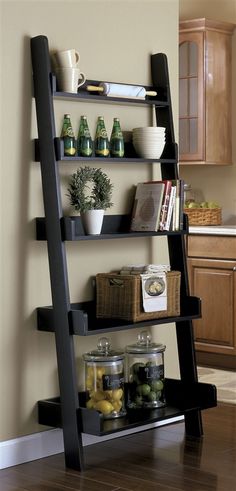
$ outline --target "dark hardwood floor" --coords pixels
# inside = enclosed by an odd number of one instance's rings
[[[184,426],[182,422],[89,446],[85,448],[86,470],[82,473],[64,468],[64,458],[62,454],[35,461],[0,471],[0,491],[64,491],[68,490],[97,491],[170,491],[178,490],[193,491],[235,491],[236,484],[236,405],[220,405],[216,408],[203,411],[204,437],[199,440],[192,438],[185,438],[184,431]]]

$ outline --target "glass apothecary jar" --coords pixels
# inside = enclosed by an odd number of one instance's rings
[[[151,335],[146,331],[142,331],[138,337],[138,343],[126,347],[127,359],[127,368],[126,377],[128,384],[128,398],[127,405],[129,409],[148,408],[156,408],[165,406],[164,383],[164,353],[166,346],[162,344],[156,344],[151,341]]]
[[[112,350],[109,340],[104,337],[99,339],[98,345],[96,350],[84,354],[83,359],[85,363],[85,389],[88,396],[86,406],[89,409],[95,409],[102,413],[103,417],[107,419],[110,419],[124,416],[126,414],[124,402],[124,364],[125,354],[121,351]]]
[[[188,207],[190,203],[194,202],[195,200],[195,194],[192,188],[191,184],[184,183],[184,207]]]

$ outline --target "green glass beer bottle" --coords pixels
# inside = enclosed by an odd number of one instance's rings
[[[62,140],[63,138],[64,146],[64,156],[74,156],[76,153],[76,143],[74,134],[73,129],[71,123],[70,114],[65,114],[64,117],[63,121],[63,125],[61,135]]]
[[[95,155],[98,157],[108,157],[109,155],[109,144],[107,132],[105,127],[104,118],[100,115],[98,118],[95,137]]]
[[[80,121],[78,136],[77,143],[77,147],[78,155],[81,156],[86,157],[90,157],[92,154],[92,141],[88,125],[87,118],[86,116],[81,116]]]
[[[114,118],[113,122],[113,126],[111,135],[110,144],[110,153],[112,157],[123,157],[124,155],[124,140],[123,135],[121,130],[119,118]]]

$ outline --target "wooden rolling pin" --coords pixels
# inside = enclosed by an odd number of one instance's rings
[[[87,91],[94,92],[99,92],[104,95],[112,97],[135,98],[145,99],[145,96],[156,96],[158,92],[154,91],[146,91],[145,87],[121,84],[101,82],[98,86],[89,85],[86,87]]]

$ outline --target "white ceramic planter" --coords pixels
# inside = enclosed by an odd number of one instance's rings
[[[88,210],[88,211],[81,213],[81,218],[85,233],[88,235],[99,235],[101,232],[104,214],[104,210]]]

